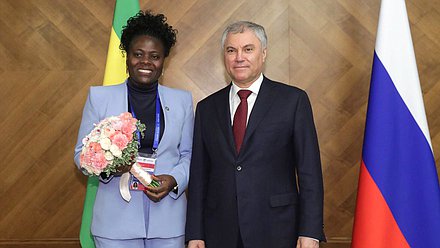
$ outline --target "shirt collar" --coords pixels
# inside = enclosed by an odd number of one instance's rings
[[[263,74],[261,73],[257,80],[248,88],[246,89],[251,91],[255,94],[258,95],[258,93],[260,89],[263,79]],[[231,90],[232,96],[235,96],[239,90],[242,90],[246,88],[241,88],[236,85],[235,82],[232,82],[232,85]]]

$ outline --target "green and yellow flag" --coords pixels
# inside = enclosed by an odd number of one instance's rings
[[[122,28],[130,17],[135,15],[140,9],[139,0],[116,0],[113,21],[107,57],[103,85],[111,85],[121,83],[127,78],[125,58],[119,49],[120,41],[122,32]],[[99,183],[99,179],[96,177],[89,177],[87,184],[87,190],[84,205],[80,234],[80,242],[82,247],[87,248],[95,248],[93,237],[91,234],[91,224],[95,199]]]

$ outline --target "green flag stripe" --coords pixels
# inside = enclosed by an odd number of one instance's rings
[[[80,232],[80,243],[83,248],[94,248],[95,246],[93,237],[91,233],[91,224],[93,212],[93,208],[98,187],[99,183],[99,179],[96,177],[89,177],[87,183],[87,189],[86,196],[84,202],[84,208]]]
[[[116,1],[115,7],[113,24],[113,28],[119,39],[120,41],[121,37],[122,31],[123,26],[125,26],[128,19],[132,16],[133,16],[139,11],[140,7],[139,2],[138,0],[134,1],[133,0],[129,1],[125,0],[123,1]]]

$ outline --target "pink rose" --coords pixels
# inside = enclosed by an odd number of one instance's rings
[[[81,153],[80,158],[80,163],[82,166],[89,165],[91,163],[90,156],[88,151],[87,151],[83,153]]]
[[[127,133],[129,134],[125,134],[125,135],[129,141],[129,144],[131,140],[132,142],[133,138],[133,133]]]
[[[131,113],[127,112],[122,113],[119,117],[121,118],[121,120],[127,121],[131,123],[133,124],[131,125],[135,125],[137,121],[137,119],[133,117]]]
[[[95,153],[101,151],[102,151],[101,145],[97,142],[90,142],[89,147],[90,151]]]
[[[121,128],[122,133],[127,134],[131,134],[136,130],[136,126],[134,125],[129,121],[123,121]]]
[[[101,171],[106,167],[108,162],[106,158],[105,159],[105,155],[104,151],[100,150],[102,151],[95,153],[92,159],[92,162],[93,166],[98,170],[96,171]]]
[[[121,113],[119,117],[124,120],[129,120],[133,118],[131,113],[127,112],[123,112],[125,113]]]
[[[112,144],[115,144],[121,150],[125,149],[130,141],[127,136],[122,133],[118,131],[117,130],[114,135],[110,137]]]
[[[120,120],[116,120],[112,122],[112,127],[116,130],[121,130],[122,126],[122,121]]]

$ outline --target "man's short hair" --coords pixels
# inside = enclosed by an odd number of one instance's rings
[[[222,49],[224,49],[225,41],[228,34],[230,33],[234,34],[246,32],[244,31],[249,30],[253,31],[257,38],[260,40],[262,48],[263,49],[267,48],[267,36],[264,27],[258,24],[252,22],[246,21],[239,21],[231,24],[227,26],[223,33],[221,41],[222,45]]]

